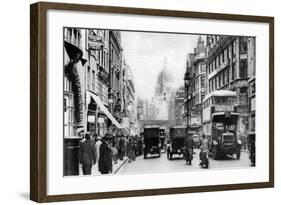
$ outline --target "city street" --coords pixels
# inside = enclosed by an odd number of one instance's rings
[[[162,172],[181,171],[188,171],[201,169],[199,166],[200,161],[199,160],[199,150],[195,150],[196,154],[193,155],[192,165],[186,165],[184,160],[175,156],[173,160],[168,160],[166,154],[167,153],[162,153],[160,158],[156,157],[152,157],[144,160],[142,156],[137,157],[136,160],[126,164],[118,171],[118,174],[126,174],[133,173],[131,174],[140,173]],[[248,152],[241,152],[240,160],[238,160],[234,157],[228,157],[224,159],[216,160],[209,158],[210,164],[210,169],[224,169],[233,168],[250,167],[249,155]]]

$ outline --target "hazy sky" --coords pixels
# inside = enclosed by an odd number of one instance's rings
[[[121,32],[121,42],[126,63],[130,66],[133,74],[137,96],[144,98],[150,98],[154,95],[155,86],[159,72],[164,68],[165,57],[167,61],[167,68],[173,76],[174,82],[174,86],[177,87],[183,85],[183,80],[186,67],[187,54],[193,52],[193,51],[197,44],[198,35],[174,34],[157,33],[139,32]]]

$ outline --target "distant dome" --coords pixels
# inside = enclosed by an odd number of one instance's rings
[[[156,87],[155,91],[155,95],[158,96],[165,94],[168,94],[170,92],[172,81],[173,83],[173,78],[171,73],[166,67],[166,65],[165,65],[161,72],[158,75]]]

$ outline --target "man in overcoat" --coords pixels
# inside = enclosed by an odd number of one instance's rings
[[[91,141],[90,139],[90,135],[91,134],[87,133],[85,135],[85,141],[83,141],[80,145],[80,162],[82,165],[83,176],[84,175],[91,175],[91,173],[92,165],[95,164],[96,160],[95,151],[95,147]]]
[[[98,165],[100,173],[103,174],[107,174],[112,173],[112,154],[111,144],[112,136],[108,134],[104,134],[106,135],[102,138],[102,142],[99,149],[99,153],[100,153]]]

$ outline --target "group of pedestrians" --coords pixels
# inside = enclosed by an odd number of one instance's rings
[[[133,137],[128,135],[124,135],[122,132],[118,132],[117,135],[107,133],[103,136],[95,134],[88,133],[82,134],[82,139],[80,145],[79,156],[80,164],[82,165],[82,169],[83,175],[91,175],[92,167],[94,166],[98,166],[98,171],[102,174],[109,174],[113,172],[113,163],[117,164],[119,160],[123,161],[126,156],[129,162],[134,161],[136,156],[135,153],[136,152],[134,143],[133,142]]]
[[[111,136],[107,134],[101,138],[100,136],[96,135],[97,134],[92,135],[89,133],[85,133],[85,134],[82,140],[81,139],[79,154],[79,159],[82,166],[83,175],[91,175],[92,167],[92,166],[97,164],[99,172],[102,174],[108,174],[112,172],[112,161],[113,153],[111,148],[112,146],[111,140]]]

